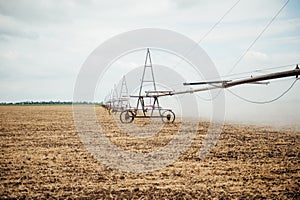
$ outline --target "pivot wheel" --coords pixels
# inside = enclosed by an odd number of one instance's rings
[[[175,114],[170,110],[166,110],[161,114],[162,120],[164,123],[173,123],[175,119]]]
[[[124,110],[126,111],[121,112],[120,117],[121,122],[124,123],[130,123],[134,120],[134,116],[133,112],[129,110]]]

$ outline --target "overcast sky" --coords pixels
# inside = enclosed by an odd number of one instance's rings
[[[89,0],[85,1],[75,0],[54,0],[50,1],[30,0],[0,0],[0,102],[5,102],[53,100],[68,101],[72,100],[75,81],[82,64],[88,56],[95,48],[108,39],[123,32],[141,28],[157,28],[173,30],[187,36],[195,41],[199,41],[222,16],[234,5],[237,0],[155,0],[151,1],[135,0]],[[222,21],[200,44],[212,60],[221,75],[225,75],[277,12],[287,0],[241,0]],[[287,5],[241,61],[232,73],[236,73],[296,63],[300,63],[300,2],[296,0],[291,0]],[[300,84],[296,83],[295,87],[277,103],[258,108],[242,102],[231,95],[226,93],[229,108],[236,104],[240,105],[237,110],[232,116],[244,109],[272,110],[287,111],[289,115],[293,111],[299,112],[299,94]],[[253,100],[266,100],[274,98],[288,88],[293,80],[289,80],[277,82],[273,85],[258,92],[252,87],[232,90],[240,95]],[[299,114],[292,117],[299,122]],[[286,105],[293,105],[287,109]],[[289,69],[295,68],[292,64]]]

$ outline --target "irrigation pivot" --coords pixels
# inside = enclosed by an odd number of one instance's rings
[[[125,76],[123,76],[121,85],[120,92],[118,98],[115,99],[116,104],[114,108],[114,113],[121,112],[126,109],[130,107],[129,97],[128,90],[128,89]]]
[[[137,98],[137,104],[135,108],[130,108],[122,111],[120,115],[120,119],[122,123],[129,123],[133,122],[134,118],[161,118],[163,122],[168,123],[173,123],[175,119],[175,113],[170,109],[163,109],[159,104],[158,98],[160,94],[165,94],[171,91],[158,91],[156,87],[152,63],[151,56],[149,48],[147,50],[145,62],[140,86],[138,95],[131,95],[132,98]],[[143,91],[145,84],[146,83],[151,86],[153,90],[150,91]],[[145,92],[146,95],[142,95]],[[147,94],[151,93],[151,95]]]
[[[112,89],[110,94],[105,98],[106,100],[103,106],[105,108],[108,110],[109,114],[113,113],[116,114],[117,112],[121,112],[126,109],[130,107],[130,103],[129,98],[128,89],[125,76],[123,76],[123,77],[119,94],[118,94],[116,85],[115,84],[113,89]],[[109,100],[106,99],[110,98],[109,99]]]
[[[111,109],[120,111],[120,121],[123,123],[132,123],[135,118],[161,118],[163,122],[168,123],[173,123],[175,119],[175,113],[170,109],[165,109],[160,106],[159,101],[159,97],[168,96],[178,95],[198,92],[216,89],[223,89],[235,86],[246,84],[267,84],[270,82],[263,82],[269,80],[295,76],[296,78],[294,82],[288,90],[284,94],[291,89],[295,82],[299,80],[300,70],[298,64],[297,64],[295,69],[272,73],[267,74],[258,76],[252,76],[248,78],[244,78],[235,80],[221,80],[203,81],[197,82],[183,83],[183,85],[199,85],[199,88],[180,91],[157,90],[152,63],[150,51],[147,47],[146,59],[145,60],[141,82],[138,95],[128,95],[128,91],[127,86],[125,88],[126,93],[125,98],[120,91],[119,100],[114,99],[115,90],[112,91],[111,95],[111,100],[107,102]],[[122,106],[121,102],[125,101],[129,102],[129,98],[137,98],[137,102],[136,107],[130,107],[129,104],[126,107]],[[145,90],[146,82],[148,87],[150,86],[150,90]],[[117,106],[114,103],[119,102]],[[122,83],[122,88],[125,84]]]

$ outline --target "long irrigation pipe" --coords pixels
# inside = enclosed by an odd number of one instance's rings
[[[299,75],[300,77],[300,70],[298,66],[295,69],[291,70],[273,73],[268,74],[244,79],[233,81],[216,81],[200,82],[184,83],[184,85],[197,85],[208,84],[209,86],[196,89],[189,89],[189,90],[174,92],[176,91],[169,91],[161,93],[157,92],[152,92],[150,91],[146,92],[146,96],[144,97],[157,97],[168,96],[184,94],[198,92],[204,91],[221,88],[227,88],[239,85],[251,83],[258,83],[261,81],[269,80],[288,77],[295,76],[297,79]],[[219,85],[215,85],[219,83],[222,83]]]

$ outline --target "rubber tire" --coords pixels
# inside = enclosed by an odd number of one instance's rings
[[[170,110],[164,110],[166,111],[162,112],[161,117],[162,117],[162,121],[165,123],[173,123],[175,120],[175,114]]]
[[[133,112],[129,110],[125,110],[121,112],[120,115],[120,121],[125,124],[132,123],[134,119],[134,115],[135,116]]]

